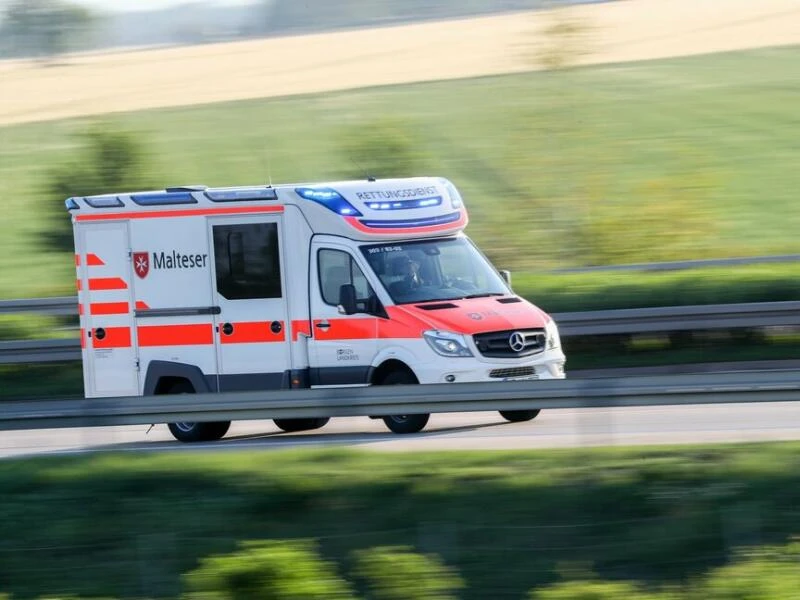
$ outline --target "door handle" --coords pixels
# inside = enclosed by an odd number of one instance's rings
[[[330,328],[330,324],[326,319],[315,324],[316,327],[320,329],[326,330]]]

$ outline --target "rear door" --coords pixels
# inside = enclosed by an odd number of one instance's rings
[[[218,358],[220,391],[275,389],[288,386],[291,358],[287,330],[287,303],[283,264],[281,217],[277,216],[215,218],[209,220],[209,233],[213,256],[213,286],[214,304],[220,308],[215,320],[215,338]]]
[[[367,308],[376,302],[375,294],[355,256],[346,247],[315,241],[312,245],[311,273],[309,290],[312,321],[312,336],[309,340],[310,385],[350,385],[367,383],[372,361],[377,351],[377,316],[367,313]],[[357,307],[364,311],[345,316],[339,312],[341,286],[351,284],[355,287]]]
[[[83,314],[82,343],[83,348],[85,393],[87,397],[133,396],[139,394],[138,383],[136,342],[133,321],[132,267],[129,256],[129,235],[127,222],[100,222],[82,224],[79,235],[80,252],[77,257],[82,302],[79,307]]]

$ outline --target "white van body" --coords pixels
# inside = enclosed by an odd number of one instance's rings
[[[457,188],[444,178],[420,177],[254,187],[209,188],[198,186],[67,199],[74,230],[85,396],[99,397],[402,383],[432,383],[564,378],[564,358],[555,321],[531,303],[517,295],[463,232],[469,219]],[[175,437],[188,441],[222,437],[227,424],[170,424]],[[386,423],[395,432],[417,431],[425,426],[422,417],[402,415]],[[288,431],[319,427],[327,420],[287,419],[278,424]]]

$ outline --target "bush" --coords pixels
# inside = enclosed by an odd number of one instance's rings
[[[156,187],[152,182],[155,178],[146,161],[147,151],[144,143],[136,134],[103,123],[93,125],[79,135],[82,146],[75,158],[53,169],[47,176],[47,209],[51,216],[46,238],[51,248],[58,251],[72,251],[74,247],[71,223],[64,210],[64,200],[73,196],[85,196],[144,189]]]
[[[412,133],[412,124],[397,118],[384,117],[349,128],[341,136],[341,147],[353,166],[353,170],[347,176],[360,179],[368,176],[380,178],[418,176],[422,174],[428,161],[426,154],[421,150]]]
[[[456,591],[464,588],[465,584],[455,571],[444,564],[438,556],[420,554],[405,546],[387,546],[354,552],[356,564],[356,576],[366,582],[369,593],[368,598],[375,600],[448,600],[457,598]]]
[[[350,585],[338,576],[333,565],[321,559],[312,543],[304,541],[261,541],[257,542],[240,542],[238,552],[227,555],[209,557],[202,560],[199,568],[184,576],[188,591],[183,598],[190,600],[327,600],[355,598]]]
[[[531,591],[529,596],[529,600],[665,600],[675,597],[646,593],[632,583],[624,582],[589,581],[578,581],[561,583]]]
[[[700,585],[695,597],[699,600],[769,600],[785,598],[796,598],[800,593],[800,541],[781,548],[763,548],[748,554],[742,554],[739,561],[716,570]]]

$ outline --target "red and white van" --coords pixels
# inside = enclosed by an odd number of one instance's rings
[[[547,314],[513,292],[504,273],[498,272],[463,232],[469,217],[457,188],[446,179],[421,177],[255,187],[211,188],[192,186],[153,191],[70,198],[66,202],[73,221],[86,397],[98,397],[388,384],[464,382],[563,378],[565,361],[556,324]],[[180,441],[213,440],[225,435],[230,423],[170,423],[172,433]],[[429,415],[397,415],[383,420],[396,433],[420,432]],[[277,419],[277,426],[289,432],[324,426],[328,419]],[[533,419],[538,411],[502,412],[511,421]]]

